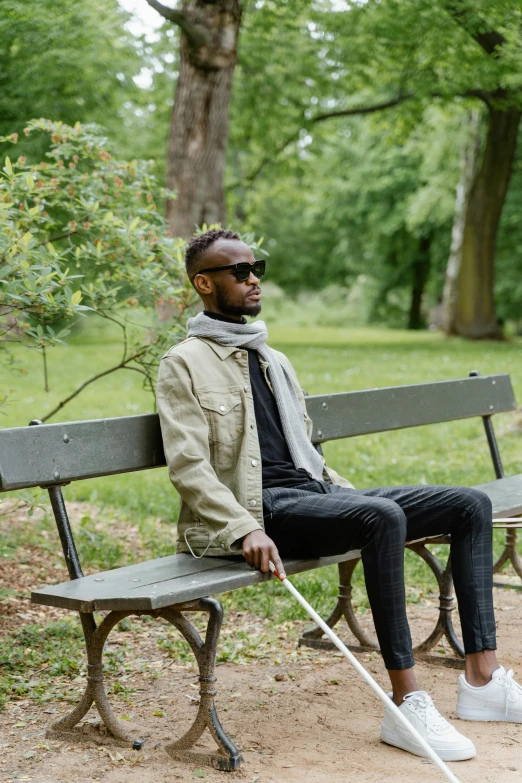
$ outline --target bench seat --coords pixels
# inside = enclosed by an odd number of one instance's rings
[[[490,498],[493,505],[493,519],[501,517],[513,517],[522,514],[522,473],[511,477],[501,478],[494,481],[476,485],[475,488],[484,491]]]
[[[227,559],[209,557],[197,559],[185,553],[165,557],[84,577],[53,586],[43,588],[32,593],[31,598],[32,602],[83,612],[91,612],[97,610],[154,610],[270,580],[272,576],[253,569],[240,557]],[[290,575],[360,557],[358,550],[334,556],[307,560],[285,560],[285,567]]]
[[[32,602],[83,612],[114,610],[153,610],[266,581],[273,577],[269,574],[263,574],[253,569],[240,558],[223,559],[211,557],[197,559],[188,554],[178,554],[104,572],[33,591]],[[476,486],[491,497],[495,517],[522,513],[522,474]],[[285,560],[286,574],[291,575],[321,567],[360,558],[357,550],[335,556],[308,560],[299,559]]]

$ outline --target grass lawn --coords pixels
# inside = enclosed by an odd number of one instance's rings
[[[522,341],[472,344],[458,339],[446,340],[436,334],[373,329],[285,328],[271,326],[271,344],[288,355],[294,364],[302,385],[309,393],[334,392],[465,377],[472,368],[484,374],[507,372],[511,375],[517,396],[522,401]],[[359,487],[407,483],[473,484],[494,478],[481,421],[471,420],[333,442],[324,446],[328,463]],[[84,380],[118,361],[121,349],[115,332],[89,329],[88,333],[75,338],[68,346],[55,348],[48,354],[50,393],[44,391],[41,359],[38,355],[24,356],[27,375],[14,374],[3,368],[1,390],[11,398],[11,404],[0,417],[0,427],[23,426],[32,418],[40,418]],[[65,490],[68,498],[117,505],[135,517],[158,516],[175,521],[177,510],[176,496],[163,470],[154,470],[138,476],[131,474],[75,483]],[[54,417],[52,422],[136,414],[154,410],[150,391],[143,388],[140,374],[128,371],[121,371],[91,385]],[[513,414],[495,418],[507,474],[522,471],[521,434],[508,431]]]
[[[472,368],[486,374],[507,372],[511,375],[518,399],[522,400],[521,341],[473,344],[457,339],[447,340],[436,334],[372,329],[294,328],[271,325],[270,344],[286,353],[294,364],[302,385],[309,393],[334,392],[465,377]],[[445,424],[328,443],[324,451],[329,464],[359,487],[399,484],[437,483],[470,485],[494,478],[481,420]],[[25,357],[27,374],[19,375],[3,369],[0,390],[11,398],[11,404],[0,417],[1,427],[26,425],[31,418],[40,418],[85,379],[117,362],[122,349],[114,332],[91,328],[72,339],[70,345],[53,349],[48,356],[50,393],[43,390],[41,356]],[[178,500],[164,469],[151,471],[74,483],[64,489],[64,498],[108,506],[120,516],[145,528],[152,516],[167,525],[176,522]],[[109,376],[90,386],[52,420],[61,421],[133,414],[153,411],[151,394],[142,388],[141,375],[128,371]],[[282,620],[303,616],[279,585],[271,584],[236,592],[224,599],[227,606]],[[509,427],[514,424],[514,413],[496,417],[500,447],[507,475],[522,472],[522,432]],[[336,591],[336,570],[332,568],[297,577],[295,581],[320,611],[326,612]],[[434,581],[415,555],[406,553],[408,597],[411,602],[421,601],[435,589]],[[114,567],[114,551],[104,538],[96,555],[96,567],[103,566],[105,549],[108,567]],[[367,606],[359,573],[357,599],[362,610]],[[166,541],[157,541],[155,554],[166,554]],[[9,541],[8,556],[16,557],[16,541]],[[87,562],[95,562],[92,552],[86,552]],[[501,546],[499,532],[496,549]]]

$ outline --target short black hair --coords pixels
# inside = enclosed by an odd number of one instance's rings
[[[191,281],[195,274],[198,261],[202,258],[209,248],[219,239],[236,240],[240,240],[240,236],[236,233],[230,230],[222,229],[212,229],[191,238],[187,245],[185,253],[185,265],[188,277]]]

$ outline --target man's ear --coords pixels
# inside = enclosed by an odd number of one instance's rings
[[[194,288],[200,296],[207,296],[212,293],[212,287],[210,279],[205,275],[196,275],[193,281]]]

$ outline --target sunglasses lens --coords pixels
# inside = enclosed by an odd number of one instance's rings
[[[236,279],[240,282],[245,282],[248,278],[253,267],[247,263],[241,263],[236,265],[234,272]]]
[[[239,282],[245,282],[249,278],[251,271],[257,278],[261,279],[265,272],[266,264],[266,260],[258,260],[253,263],[255,264],[243,263],[237,264],[234,271],[236,278]]]
[[[260,279],[264,276],[266,268],[266,260],[257,260],[253,266],[253,271],[255,276]]]

